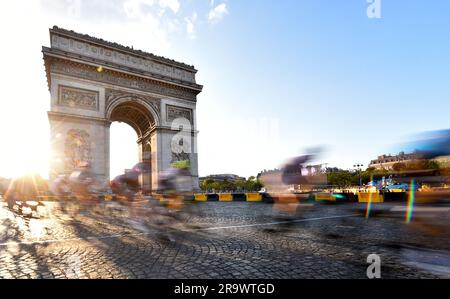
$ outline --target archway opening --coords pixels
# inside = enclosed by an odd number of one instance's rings
[[[119,122],[112,122],[110,129],[110,175],[111,179],[123,174],[126,170],[131,168],[139,162],[139,155],[138,148],[136,142],[138,136],[136,132],[132,127],[125,123]]]
[[[112,123],[110,131],[110,175],[127,175],[131,170],[130,176],[137,177],[135,173],[139,173],[139,184],[143,193],[150,193],[152,184],[151,163],[151,153],[150,134],[156,123],[151,113],[145,106],[134,99],[130,99],[119,104],[112,108],[109,119]],[[136,156],[131,148],[131,143],[134,143]],[[119,169],[125,167],[123,170]]]

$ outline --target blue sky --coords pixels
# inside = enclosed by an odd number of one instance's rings
[[[389,153],[393,145],[418,132],[450,128],[450,38],[450,3],[446,1],[381,0],[381,19],[367,18],[367,0],[305,0],[279,1],[257,0],[195,0],[115,0],[111,1],[44,0],[23,2],[10,1],[1,12],[3,41],[22,49],[3,49],[1,55],[25,57],[18,68],[17,62],[4,62],[3,82],[8,82],[18,75],[29,84],[22,97],[32,112],[26,112],[26,119],[35,124],[31,129],[36,131],[27,142],[40,143],[46,138],[48,97],[40,49],[40,45],[48,45],[48,28],[56,25],[121,43],[195,65],[198,70],[197,81],[205,87],[198,98],[199,162],[200,176],[215,173],[234,173],[245,176],[256,175],[260,170],[274,168],[290,156],[301,153],[308,147],[323,145],[327,148],[320,161],[347,169],[357,162],[365,164],[380,154]],[[26,158],[28,164],[36,164],[37,155],[45,152],[45,145],[41,151],[26,151],[22,136],[31,130],[18,124],[24,120],[4,113],[20,107],[18,103],[6,100],[16,95],[21,84],[12,82],[3,88],[5,96],[0,101],[2,134],[11,140],[11,146],[4,148],[0,163],[10,168]],[[130,128],[115,124],[112,129],[112,173],[120,171],[137,159],[134,133]],[[38,168],[45,169],[45,161],[39,158]],[[25,39],[16,36],[27,35]]]
[[[382,19],[369,19],[366,13],[367,5],[365,1],[316,1],[277,1],[249,1],[229,2],[229,15],[212,33],[209,29],[189,50],[200,71],[199,78],[205,85],[205,92],[199,99],[199,129],[213,136],[213,125],[226,124],[226,119],[264,116],[279,119],[281,149],[259,155],[253,162],[252,157],[254,151],[264,151],[265,142],[257,142],[258,148],[245,144],[253,150],[234,150],[238,162],[240,153],[247,155],[253,171],[257,171],[257,162],[263,167],[268,167],[290,155],[298,154],[305,146],[328,145],[322,161],[346,168],[357,162],[366,164],[378,155],[390,150],[392,145],[419,131],[448,128],[450,124],[450,92],[448,85],[450,74],[449,36],[450,26],[450,5],[444,1],[382,1]],[[201,61],[206,61],[211,68],[201,68]],[[209,139],[200,137],[199,144],[208,143]],[[220,151],[222,156],[226,156],[226,151]],[[234,164],[226,169],[233,170]]]

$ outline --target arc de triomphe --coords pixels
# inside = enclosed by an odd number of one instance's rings
[[[89,36],[56,27],[50,29],[51,48],[42,47],[49,89],[51,96],[51,109],[48,113],[51,137],[50,178],[54,178],[58,175],[71,173],[80,161],[89,161],[95,175],[101,180],[110,180],[109,166],[110,162],[110,124],[115,121],[127,123],[136,131],[138,137],[139,161],[151,164],[151,173],[142,179],[143,189],[147,191],[158,189],[158,175],[169,167],[173,161],[189,159],[191,162],[191,172],[194,178],[194,186],[198,188],[198,170],[196,146],[196,97],[203,89],[195,80],[196,69],[192,66]],[[177,143],[177,150],[173,151],[173,142]]]

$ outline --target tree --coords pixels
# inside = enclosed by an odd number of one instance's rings
[[[200,187],[201,187],[201,189],[205,191],[213,188],[212,185],[214,184],[214,180],[210,179],[207,179],[203,181]]]
[[[263,186],[263,185],[260,180],[254,177],[255,176],[250,176],[246,181],[245,185],[245,189],[249,191],[259,191]]]
[[[240,190],[253,191],[259,191],[263,186],[260,180],[254,176],[250,176],[248,179],[244,179],[235,181],[218,181],[211,179],[207,179],[203,181],[200,187],[204,191],[208,190],[223,191],[236,191]]]
[[[357,173],[353,173],[349,171],[343,170],[339,170],[341,171],[334,171],[327,174],[327,176],[328,184],[331,185],[339,187],[347,187],[353,185],[357,185],[358,183],[359,178]]]

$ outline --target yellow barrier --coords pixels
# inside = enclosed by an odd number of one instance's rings
[[[207,195],[205,194],[194,194],[195,201],[207,201]]]
[[[233,195],[230,193],[220,193],[219,196],[219,201],[224,202],[228,202],[233,201]]]
[[[105,195],[104,198],[105,201],[112,201],[113,199],[113,195]]]
[[[384,198],[381,194],[373,192],[358,192],[358,201],[361,203],[365,203],[369,202],[369,200],[373,203],[382,203],[384,202]]]
[[[318,201],[336,201],[336,198],[330,193],[325,192],[315,193],[315,200]]]
[[[417,191],[419,192],[415,192],[414,196],[415,200],[414,199],[415,203],[431,203],[440,202],[442,199],[447,198],[450,196],[450,192],[436,191]],[[409,196],[409,192],[408,192],[408,198]]]
[[[246,193],[246,195],[247,201],[252,202],[257,202],[262,201],[262,195],[259,193]]]

